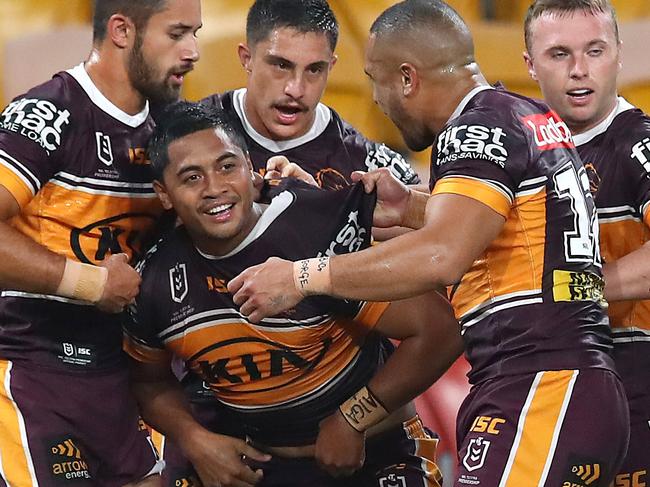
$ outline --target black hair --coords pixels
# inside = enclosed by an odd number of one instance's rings
[[[105,39],[107,32],[107,23],[111,16],[118,13],[124,15],[132,20],[138,32],[144,31],[151,16],[165,9],[168,0],[94,0],[93,29],[93,42],[97,44],[101,42]]]
[[[159,114],[156,127],[149,143],[149,156],[155,179],[162,181],[164,172],[169,163],[169,145],[176,140],[202,130],[213,128],[218,128],[224,131],[230,139],[232,143],[241,149],[243,153],[247,155],[247,147],[244,137],[237,127],[232,116],[222,109],[194,102],[181,101],[168,106]]]
[[[332,52],[335,50],[338,39],[339,29],[337,20],[332,10],[326,0],[256,0],[248,12],[246,28],[247,43],[252,47],[269,37],[271,32],[279,28],[290,27],[302,33],[323,33],[327,36]]]

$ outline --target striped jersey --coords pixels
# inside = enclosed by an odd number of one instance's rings
[[[475,383],[497,376],[538,371],[611,366],[611,341],[607,319],[603,306],[601,267],[598,245],[598,226],[586,172],[575,150],[568,127],[545,104],[501,90],[483,86],[474,89],[465,97],[439,135],[432,153],[431,182],[433,194],[449,193],[462,195],[486,204],[506,220],[502,231],[475,262],[457,285],[450,289],[450,298],[461,325],[471,369],[470,382]]]
[[[137,115],[126,114],[103,96],[84,69],[83,64],[56,75],[52,79],[12,101],[0,115],[0,183],[15,197],[21,212],[9,222],[17,230],[52,251],[83,263],[97,264],[112,254],[124,252],[130,256],[139,253],[143,239],[161,213],[161,208],[152,186],[152,177],[145,149],[153,129],[147,106]],[[24,360],[48,367],[97,369],[115,367],[121,360],[121,326],[116,316],[103,313],[86,303],[55,296],[38,295],[7,289],[0,296],[0,356],[13,360]]]
[[[361,185],[355,185],[336,191],[326,191],[294,181],[284,181],[275,191],[275,196],[250,233],[236,249],[224,256],[206,255],[195,247],[183,226],[157,244],[139,267],[143,280],[140,293],[125,325],[125,348],[135,359],[147,362],[168,361],[172,354],[181,359],[210,386],[238,430],[231,434],[248,436],[268,444],[283,445],[312,443],[318,434],[318,423],[370,379],[383,359],[380,341],[371,331],[388,304],[346,301],[323,296],[307,298],[286,313],[252,324],[240,312],[227,289],[228,281],[250,266],[262,263],[273,255],[294,261],[316,255],[336,255],[368,247],[375,196],[365,194]]]
[[[600,228],[600,242],[603,261],[608,262],[616,260],[639,248],[650,239],[650,118],[620,97],[616,107],[608,117],[597,126],[584,133],[574,136],[577,149],[585,165],[596,204]],[[638,333],[650,337],[650,301],[610,302],[608,312],[614,333],[614,343],[619,332],[628,337],[636,327]]]
[[[326,189],[336,189],[350,184],[350,175],[354,170],[365,171],[386,167],[399,179],[406,184],[415,184],[420,182],[419,177],[402,155],[379,143],[368,140],[353,127],[342,119],[333,109],[321,103],[317,105],[315,112],[315,121],[307,133],[294,139],[283,141],[274,141],[258,133],[249,122],[244,109],[246,88],[219,94],[215,94],[203,99],[202,103],[218,106],[230,113],[246,139],[251,159],[255,170],[263,174],[266,167],[266,161],[272,156],[283,155],[311,174],[320,186]]]

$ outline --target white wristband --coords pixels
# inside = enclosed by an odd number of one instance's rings
[[[108,276],[108,271],[105,267],[101,267],[88,264],[84,264],[70,259],[66,259],[65,268],[60,282],[56,291],[57,295],[90,302],[95,303],[100,300],[104,290]]]
[[[293,274],[295,287],[303,296],[323,294],[329,294],[331,290],[331,281],[330,262],[329,257],[318,257],[320,258],[304,259],[293,263]]]

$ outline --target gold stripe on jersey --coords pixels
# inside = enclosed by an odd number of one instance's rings
[[[574,384],[578,374],[578,370],[564,370],[560,371],[542,371],[536,375],[521,413],[517,427],[517,431],[499,487],[520,487],[526,485],[544,485],[549,472],[568,405],[571,399]]]
[[[0,406],[0,457],[2,465],[0,476],[8,486],[15,486],[28,487],[36,484],[34,468],[28,453],[29,449],[25,432],[23,419],[17,406],[12,397],[10,387],[11,368],[12,362],[0,360]]]
[[[15,172],[1,164],[0,165],[0,185],[4,186],[11,194],[17,202],[20,207],[24,208],[34,196],[31,189],[20,178]]]
[[[466,196],[476,200],[488,206],[507,219],[510,212],[512,203],[508,196],[491,185],[485,182],[465,177],[457,177],[449,176],[438,181],[432,191],[432,195],[448,193]]]
[[[77,246],[77,253],[81,252],[88,262],[96,263],[112,253],[124,252],[131,257],[133,250],[132,245],[138,246],[139,242],[132,242],[134,235],[144,236],[153,226],[162,209],[155,193],[146,198],[119,197],[112,195],[94,194],[65,188],[52,182],[48,182],[20,213],[10,221],[16,229],[52,251],[70,258],[80,260],[72,247]]]
[[[127,334],[125,334],[123,338],[122,349],[134,359],[140,362],[147,363],[152,363],[171,362],[171,354],[166,350],[149,347],[142,343],[137,341]]]
[[[650,239],[650,232],[649,225],[636,219],[608,219],[608,215],[602,215],[599,211],[599,221],[601,253],[604,262],[612,262],[640,248]],[[635,327],[650,330],[650,300],[639,300],[629,301],[609,302],[608,313],[612,329]],[[645,219],[649,218],[647,211]]]
[[[436,454],[439,441],[437,438],[433,438],[426,432],[422,423],[419,417],[416,416],[403,423],[403,428],[408,438],[413,440],[415,444],[415,450],[414,455],[421,458],[421,467],[425,475],[426,482],[425,487],[442,487],[443,477],[436,463]]]
[[[484,315],[500,309],[541,302],[541,294],[544,263],[544,253],[546,237],[546,191],[542,189],[534,193],[516,197],[509,215],[500,234],[474,263],[465,275],[452,297],[452,304],[461,323],[480,313]]]
[[[207,312],[200,313],[202,320],[194,320],[192,315],[185,320],[193,326],[163,330],[165,348],[187,362],[191,369],[203,377],[223,402],[232,406],[249,408],[275,406],[312,393],[336,381],[358,358],[362,341],[359,337],[366,335],[376,324],[389,303],[365,303],[354,320],[325,318],[319,323],[301,326],[290,321],[277,319],[277,325],[251,324],[230,312],[230,319],[213,319],[225,317],[216,310],[212,316]],[[125,349],[134,359],[146,362],[156,358],[152,348],[130,338]]]

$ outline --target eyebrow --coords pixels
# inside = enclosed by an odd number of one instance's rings
[[[195,26],[189,25],[182,22],[178,22],[169,26],[169,30],[173,30],[180,29],[186,31],[195,29]],[[202,22],[196,29],[197,30],[201,29],[203,26]]]
[[[176,175],[180,176],[186,173],[194,171],[201,170],[201,166],[198,164],[190,164],[183,166],[177,171]],[[219,163],[225,160],[233,158],[237,159],[237,154],[231,151],[226,151],[218,157],[214,162]]]
[[[590,41],[587,45],[588,49],[596,45],[609,45],[606,40],[600,39],[595,39]],[[551,46],[546,49],[547,52],[554,50],[567,50],[567,51],[571,50],[568,46],[561,44],[556,44]]]

